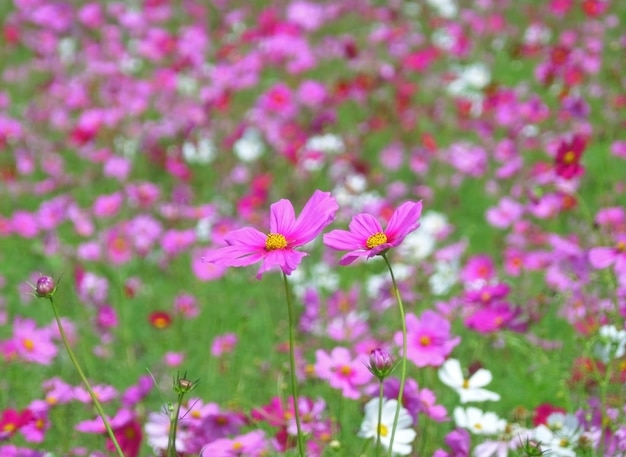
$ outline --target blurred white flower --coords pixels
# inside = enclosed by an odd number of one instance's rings
[[[454,96],[464,96],[481,95],[481,91],[491,82],[491,74],[489,69],[484,63],[475,63],[464,67],[458,67],[455,69],[456,79],[449,84],[447,88],[448,93]]]
[[[364,438],[373,438],[375,444],[378,435],[380,435],[380,442],[384,449],[389,450],[391,436],[397,404],[397,400],[385,400],[382,406],[382,413],[380,422],[378,422],[379,398],[374,398],[365,405],[365,417],[357,436]],[[416,436],[416,431],[411,428],[413,421],[411,416],[405,408],[401,407],[400,410],[394,440],[392,447],[392,454],[403,455],[410,455],[412,448],[411,444]]]
[[[216,150],[215,146],[211,140],[206,138],[201,138],[196,145],[188,141],[183,144],[183,156],[186,162],[193,164],[193,163],[200,164],[207,164],[212,162],[216,156]]]
[[[475,434],[482,435],[493,435],[501,433],[506,429],[506,421],[500,418],[494,412],[485,412],[475,407],[468,407],[466,410],[460,407],[456,407],[453,414],[457,426],[466,429]]]
[[[241,138],[236,141],[233,146],[234,152],[238,159],[244,162],[252,162],[258,159],[264,153],[264,146],[260,132],[254,128],[247,128]]]
[[[610,360],[621,357],[626,353],[626,329],[619,330],[613,325],[604,325],[599,329],[598,338],[599,340],[595,347],[596,354],[604,363],[608,363]]]
[[[327,134],[323,135],[314,136],[309,138],[305,145],[305,149],[323,152],[328,154],[332,154],[339,153],[343,152],[345,147],[342,138],[336,135],[332,134]]]
[[[458,282],[459,274],[459,266],[458,261],[437,261],[435,264],[435,273],[428,279],[432,294],[439,296],[444,295],[449,292],[452,287]]]
[[[452,18],[456,16],[458,12],[458,7],[454,0],[427,0],[428,5],[435,10],[439,16],[446,18]]]
[[[488,401],[486,400],[500,401],[500,395],[494,392],[489,391],[482,388],[492,382],[492,374],[487,370],[482,368],[477,370],[469,379],[464,378],[462,369],[460,363],[457,359],[448,359],[440,368],[438,373],[439,378],[443,383],[452,388],[460,394],[460,403]]]

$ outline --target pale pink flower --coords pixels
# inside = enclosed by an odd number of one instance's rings
[[[318,377],[327,381],[331,387],[341,390],[344,397],[354,399],[358,399],[361,395],[358,387],[367,383],[372,379],[372,375],[367,368],[365,359],[354,359],[348,349],[341,347],[335,347],[330,354],[320,349],[316,351],[316,362],[314,368],[315,372]]]

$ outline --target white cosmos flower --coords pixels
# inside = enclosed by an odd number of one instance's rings
[[[456,425],[459,427],[467,429],[474,434],[483,435],[493,435],[501,433],[506,429],[506,421],[500,418],[494,412],[485,412],[475,407],[468,407],[466,410],[460,407],[456,407],[453,413]]]
[[[553,413],[547,419],[547,425],[540,425],[534,429],[534,438],[541,443],[542,448],[546,450],[546,455],[550,455],[562,457],[574,457],[577,455],[574,449],[576,446],[581,435],[581,431],[579,422],[577,418],[571,414]]]
[[[390,442],[397,405],[397,400],[385,400],[382,406],[382,412],[380,424],[378,421],[379,398],[374,398],[365,405],[365,417],[362,423],[358,436],[364,438],[373,438],[375,443],[380,433],[380,441],[384,449],[389,450]],[[400,409],[394,441],[392,447],[392,453],[398,455],[410,455],[412,448],[411,444],[416,436],[416,431],[411,428],[413,421],[411,416],[405,408],[401,407]]]
[[[438,372],[439,379],[445,384],[458,392],[460,396],[460,402],[465,403],[473,401],[477,402],[491,400],[496,401],[500,400],[500,395],[494,392],[489,391],[482,388],[492,382],[492,374],[487,370],[482,368],[477,370],[468,380],[464,378],[462,369],[459,361],[455,359],[448,359],[440,368]]]

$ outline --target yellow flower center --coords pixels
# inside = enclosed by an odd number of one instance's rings
[[[33,340],[29,338],[24,338],[22,341],[22,343],[24,347],[28,352],[32,352],[34,349],[34,345],[35,347]]]
[[[270,251],[279,249],[283,249],[287,247],[287,241],[285,237],[281,234],[277,233],[268,234],[265,242],[265,246],[266,250]]]
[[[386,235],[383,233],[379,232],[374,234],[367,238],[366,245],[368,249],[373,249],[373,248],[383,244],[387,243],[388,239]]]
[[[339,368],[339,370],[340,374],[344,376],[349,376],[352,372],[352,371],[351,367],[347,365],[344,365]]]
[[[420,337],[419,341],[420,345],[425,347],[430,346],[431,342],[431,340],[430,336],[426,335],[424,335]]]
[[[388,433],[388,427],[382,424],[379,424],[378,428],[378,432],[381,437],[386,437]]]
[[[619,252],[617,253],[622,253],[626,252],[626,242],[624,241],[620,241],[617,243],[616,250]]]
[[[567,151],[563,157],[563,162],[566,164],[570,164],[574,162],[576,157],[575,153],[572,151]]]
[[[17,428],[15,424],[11,423],[8,423],[3,426],[2,431],[10,433],[14,432]]]
[[[463,389],[468,389],[469,387],[469,380],[465,379],[464,380],[462,386]]]
[[[238,441],[237,441],[233,443],[232,448],[233,450],[237,451],[243,448],[243,444]]]

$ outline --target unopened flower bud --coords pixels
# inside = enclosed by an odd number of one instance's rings
[[[49,276],[42,276],[37,279],[35,290],[35,296],[42,298],[49,298],[53,296],[56,291],[56,286],[55,282],[53,278]]]
[[[371,351],[370,356],[370,363],[368,366],[369,371],[376,377],[381,381],[389,375],[394,368],[395,364],[391,355],[387,352],[379,348],[378,348]]]

